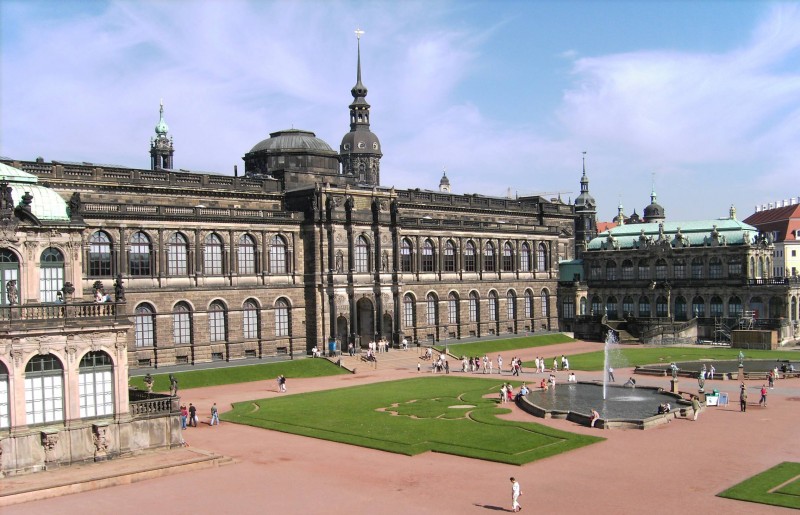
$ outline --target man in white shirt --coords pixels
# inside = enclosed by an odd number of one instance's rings
[[[510,480],[512,484],[512,511],[517,512],[521,510],[521,506],[518,501],[518,499],[521,494],[520,485],[513,476]]]

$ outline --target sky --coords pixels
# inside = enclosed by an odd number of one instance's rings
[[[175,147],[175,168],[233,175],[234,164],[243,172],[243,155],[271,132],[291,128],[313,131],[336,150],[349,127],[348,107],[356,74],[356,29],[361,28],[362,75],[371,109],[371,128],[382,144],[381,182],[385,187],[437,189],[444,169],[455,192],[501,196],[539,194],[573,201],[580,191],[583,153],[591,193],[598,203],[598,220],[612,220],[621,202],[626,214],[642,212],[654,190],[670,221],[726,217],[732,204],[742,220],[757,206],[800,196],[795,152],[800,146],[800,4],[740,1],[444,1],[239,1],[235,0],[77,1],[0,0],[0,156],[22,160],[45,159],[149,167],[149,139],[153,137],[161,99]]]

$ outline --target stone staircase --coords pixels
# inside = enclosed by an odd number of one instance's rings
[[[422,360],[420,356],[425,351],[424,347],[420,349],[418,355],[418,349],[415,347],[404,350],[393,349],[387,352],[376,354],[377,362],[367,361],[363,360],[362,356],[366,357],[366,351],[353,357],[345,353],[337,357],[331,357],[325,358],[334,363],[338,363],[344,368],[354,373],[368,373],[377,369],[416,370],[418,362],[423,370],[430,369],[431,360]],[[438,352],[434,351],[434,359],[438,358]],[[454,358],[450,357],[451,366]]]

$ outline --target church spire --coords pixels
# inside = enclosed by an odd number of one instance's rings
[[[169,129],[164,119],[164,105],[163,98],[160,102],[159,117],[159,121],[155,127],[156,137],[150,141],[151,170],[164,169],[173,169],[173,158],[174,150],[172,138],[168,136]]]

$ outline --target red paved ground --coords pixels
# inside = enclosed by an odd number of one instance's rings
[[[3,508],[3,515],[103,513],[126,514],[255,513],[372,513],[391,514],[490,513],[510,509],[510,476],[516,476],[522,485],[524,513],[577,514],[675,513],[687,510],[708,514],[792,513],[786,509],[717,498],[715,494],[782,461],[800,461],[800,446],[796,444],[800,379],[779,381],[770,395],[768,408],[758,408],[757,382],[752,382],[748,413],[738,412],[737,382],[714,381],[708,386],[731,392],[731,406],[705,409],[697,422],[681,420],[650,430],[592,430],[559,420],[545,421],[549,425],[574,432],[598,434],[608,438],[603,442],[520,467],[431,453],[409,457],[230,424],[186,430],[185,439],[193,446],[234,457],[237,464]],[[184,402],[194,402],[205,415],[214,401],[224,408],[234,401],[277,395],[274,380],[238,385],[181,391]],[[416,369],[366,371],[357,375],[288,381],[289,394],[415,376]],[[600,344],[580,342],[527,351],[522,357],[532,359],[535,354],[575,354],[600,348]],[[667,385],[667,378],[638,377],[639,384]],[[578,372],[578,380],[596,378],[598,374]],[[617,370],[617,378],[626,379],[628,370]],[[516,409],[513,417],[528,417]]]

